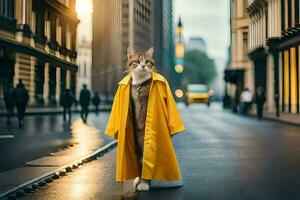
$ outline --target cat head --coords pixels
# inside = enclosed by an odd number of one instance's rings
[[[135,73],[136,75],[143,76],[149,73],[154,70],[154,61],[153,56],[154,48],[152,47],[148,49],[145,53],[141,52],[136,52],[133,47],[128,47],[127,52],[128,61],[127,59],[128,67],[128,73]]]

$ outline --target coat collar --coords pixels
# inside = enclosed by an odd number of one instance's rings
[[[153,81],[159,80],[157,81],[163,81],[164,83],[165,79],[162,75],[161,75],[158,73],[152,71],[151,74],[152,72],[152,77]],[[131,75],[129,74],[123,78],[118,84],[128,85],[129,82],[130,84]]]

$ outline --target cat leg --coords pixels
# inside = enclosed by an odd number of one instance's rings
[[[150,181],[145,179],[141,179],[141,182],[138,184],[137,189],[139,191],[149,191],[149,183]]]
[[[140,182],[141,182],[141,178],[140,177],[136,177],[133,182],[133,185],[135,189],[136,189]]]

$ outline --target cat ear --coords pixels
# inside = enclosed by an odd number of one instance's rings
[[[127,52],[128,59],[134,56],[135,55],[135,51],[133,47],[128,47]]]
[[[152,47],[148,49],[145,53],[146,54],[150,57],[152,58],[154,50],[154,47]]]

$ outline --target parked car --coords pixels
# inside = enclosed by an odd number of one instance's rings
[[[208,107],[210,104],[211,95],[212,97],[213,95],[213,90],[209,90],[207,85],[203,84],[188,84],[186,88],[185,97],[185,103],[188,107],[189,104],[196,103],[202,103],[207,104]]]

